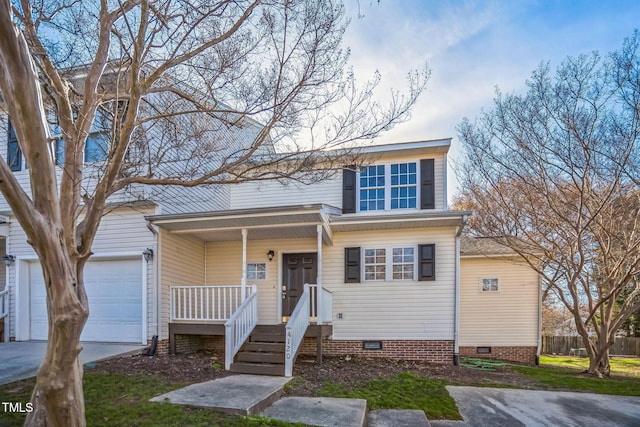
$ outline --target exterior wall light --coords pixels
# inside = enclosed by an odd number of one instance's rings
[[[2,257],[2,261],[5,266],[7,267],[11,266],[14,262],[15,260],[15,256],[6,254]]]
[[[142,253],[146,262],[148,263],[153,257],[154,253],[152,249],[148,248],[146,248]]]
[[[273,259],[275,255],[275,252],[273,250],[269,250],[267,254],[268,260],[271,262]]]

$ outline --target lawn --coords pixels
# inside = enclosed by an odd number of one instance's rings
[[[548,356],[542,356],[540,360],[542,366],[536,367],[513,367],[516,371],[522,373],[545,389],[587,392],[616,395],[640,396],[640,359],[634,358],[617,358],[611,359],[612,374],[610,378],[596,378],[583,372],[588,368],[588,358]]]
[[[249,427],[288,427],[297,425],[273,420],[262,417],[247,417],[228,415],[205,409],[196,409],[165,403],[154,403],[147,401],[152,397],[181,387],[183,384],[164,381],[155,376],[106,374],[102,373],[85,373],[84,384],[87,426],[131,426],[142,427],[173,426],[177,427],[194,426]],[[34,385],[34,378],[0,387],[0,402],[28,402]],[[22,426],[25,415],[0,411],[0,426]]]
[[[454,400],[445,388],[446,381],[426,378],[409,372],[405,372],[386,379],[377,379],[361,385],[351,390],[341,385],[330,383],[326,384],[317,394],[324,397],[358,398],[367,400],[367,405],[370,410],[381,409],[406,409],[423,410],[429,419],[462,419],[458,411]]]

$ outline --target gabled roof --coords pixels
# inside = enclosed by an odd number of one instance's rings
[[[472,237],[463,235],[460,239],[460,257],[475,257],[490,256],[494,257],[499,256],[518,256],[517,252],[512,249],[497,242],[494,239],[485,237]]]

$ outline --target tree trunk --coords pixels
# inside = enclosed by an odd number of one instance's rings
[[[588,373],[601,378],[610,376],[610,371],[609,350],[612,345],[608,340],[597,340],[594,342],[589,339],[589,345],[587,346],[587,350],[589,357],[589,364]]]
[[[82,427],[86,425],[82,382],[83,368],[79,355],[82,349],[79,343],[81,334],[88,315],[88,304],[82,281],[82,267],[59,269],[54,275],[48,272],[57,270],[49,264],[43,265],[43,271],[47,288],[47,301],[49,322],[47,351],[37,375],[37,382],[31,398],[34,410],[26,417],[25,426]]]

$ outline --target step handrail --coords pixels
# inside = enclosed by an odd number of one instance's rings
[[[0,292],[0,320],[8,315],[9,303],[9,289],[5,289],[1,291]]]
[[[233,314],[225,323],[225,370],[230,370],[231,365],[235,356],[244,343],[248,338],[257,324],[258,320],[258,306],[257,285],[250,285],[251,292]]]
[[[304,291],[288,321],[285,328],[285,377],[292,377],[294,360],[307,329],[310,323],[309,315],[310,311],[310,284],[304,284]]]

